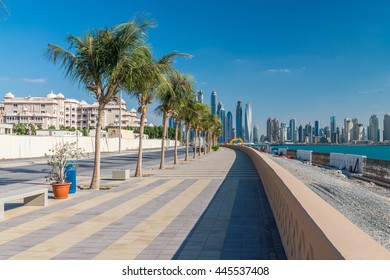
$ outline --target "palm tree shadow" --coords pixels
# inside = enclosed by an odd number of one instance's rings
[[[264,188],[253,163],[247,155],[240,151],[235,151],[236,159],[223,182],[206,209],[172,258],[173,259],[242,259],[246,260],[253,259],[287,259],[284,250],[279,234]]]

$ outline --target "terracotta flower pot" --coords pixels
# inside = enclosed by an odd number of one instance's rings
[[[52,186],[54,197],[56,199],[64,199],[68,198],[68,195],[71,183],[67,182],[63,182],[65,183],[53,183],[51,184]]]

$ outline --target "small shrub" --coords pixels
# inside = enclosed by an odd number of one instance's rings
[[[217,144],[213,146],[212,145],[212,149],[215,151],[218,151],[220,147],[220,146],[221,145]]]

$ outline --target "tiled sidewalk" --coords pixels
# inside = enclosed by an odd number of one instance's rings
[[[141,178],[132,178],[125,182],[115,182],[118,186],[106,191],[79,191],[67,200],[58,200],[50,199],[48,207],[33,207],[23,206],[6,211],[6,218],[0,221],[0,259],[105,259],[284,259],[285,255],[268,202],[256,170],[249,158],[241,152],[227,149],[222,149],[217,152],[177,166],[169,166],[164,170],[148,170],[149,177]]]

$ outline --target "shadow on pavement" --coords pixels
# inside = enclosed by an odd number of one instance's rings
[[[286,259],[286,257],[276,224],[263,186],[255,167],[251,160],[245,153],[235,150],[236,158],[225,179],[206,209],[172,259],[242,259],[246,260],[255,259]]]

